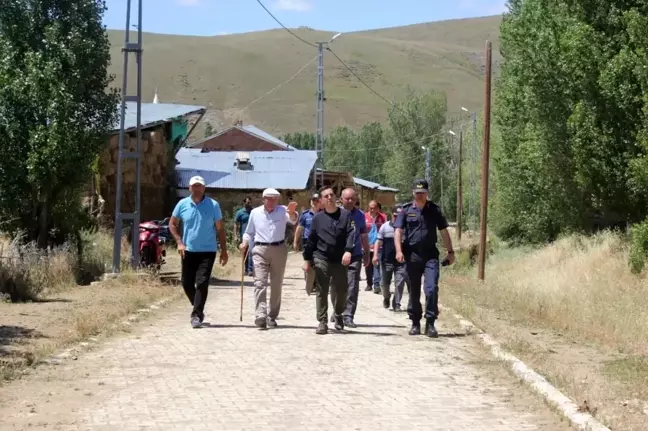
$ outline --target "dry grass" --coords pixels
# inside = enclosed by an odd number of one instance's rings
[[[475,281],[475,269],[457,269],[444,277],[443,301],[495,336],[509,349],[536,368],[558,387],[580,403],[587,404],[599,419],[616,429],[635,430],[648,429],[648,311],[645,305],[648,289],[647,277],[633,275],[628,265],[628,247],[621,236],[606,232],[591,237],[571,236],[541,249],[501,249],[489,259],[484,285]]]

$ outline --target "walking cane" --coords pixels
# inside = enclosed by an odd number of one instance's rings
[[[249,250],[249,247],[247,247],[244,255],[242,261],[241,279],[240,296],[240,320],[242,323],[243,317],[243,309],[244,287],[245,265]]]

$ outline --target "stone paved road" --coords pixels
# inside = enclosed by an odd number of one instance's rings
[[[252,287],[246,289],[244,322],[238,323],[238,288],[233,280],[211,291],[207,309],[210,326],[197,330],[190,329],[187,305],[183,300],[160,313],[159,319],[143,323],[134,333],[113,340],[67,364],[45,368],[29,378],[11,384],[0,390],[0,429],[97,430],[366,430],[370,431],[409,429],[432,430],[568,430],[547,408],[485,356],[472,338],[453,333],[453,324],[447,316],[440,324],[441,338],[408,337],[405,314],[395,314],[381,308],[381,297],[368,292],[361,293],[356,330],[322,336],[315,335],[315,299],[304,294],[298,255],[289,259],[280,327],[262,332],[253,327]]]

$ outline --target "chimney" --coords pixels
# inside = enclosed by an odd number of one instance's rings
[[[237,119],[233,121],[233,126],[242,127],[243,125],[243,121],[241,119]]]
[[[250,162],[250,158],[249,153],[245,152],[237,152],[236,157],[235,166],[240,170],[251,170],[252,166]]]

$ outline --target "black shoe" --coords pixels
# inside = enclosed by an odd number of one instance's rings
[[[326,322],[320,322],[316,331],[316,334],[320,335],[327,334],[328,330],[328,326]]]
[[[388,309],[390,304],[390,302],[389,298],[384,298],[383,301],[383,307],[386,309]]]
[[[342,331],[344,328],[344,320],[342,316],[336,316],[335,319],[335,329],[339,331]]]
[[[379,287],[377,287],[373,289],[374,294],[381,294],[381,288]]]
[[[335,323],[335,316],[333,315],[331,315],[330,320],[331,323]]]
[[[370,286],[368,286],[363,290],[367,291],[371,291],[374,289]]]
[[[356,328],[357,326],[353,321],[353,319],[349,317],[345,317],[343,321],[343,324],[348,327],[351,328]]]
[[[394,305],[393,307],[393,311],[396,312],[400,312],[402,311],[400,306],[398,305]]]
[[[434,324],[435,320],[433,319],[427,319],[426,324],[426,335],[431,338],[436,338],[438,337],[438,333],[436,329]]]
[[[268,318],[267,321],[267,326],[271,328],[276,328],[278,326],[276,320],[277,319],[272,318]]]
[[[421,334],[421,330],[420,323],[418,322],[413,322],[411,328],[409,332],[409,335],[413,335],[412,336]]]
[[[202,322],[201,322],[199,317],[195,316],[191,318],[191,326],[194,328],[198,328],[200,327]]]
[[[262,329],[266,329],[267,327],[267,321],[266,317],[257,317],[255,320],[255,324],[258,328]]]

